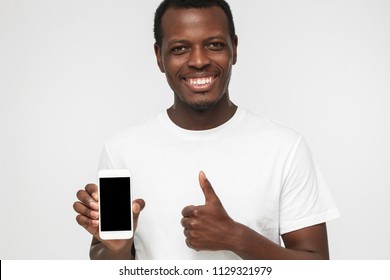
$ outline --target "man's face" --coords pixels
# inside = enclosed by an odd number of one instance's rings
[[[228,25],[228,20],[223,10],[219,7],[197,8],[186,9],[170,8],[163,14],[162,22],[163,38],[161,47],[155,45],[155,50],[158,63],[160,70],[166,74],[167,81],[174,92],[179,102],[181,102],[196,110],[205,110],[218,103],[228,90],[228,86],[230,79],[232,66],[236,61],[237,39],[232,40],[229,34]]]

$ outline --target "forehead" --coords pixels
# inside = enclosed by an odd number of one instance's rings
[[[204,8],[169,8],[163,15],[161,24],[163,33],[163,41],[175,39],[187,39],[220,35],[219,36],[229,37],[228,19],[222,8],[215,6]]]

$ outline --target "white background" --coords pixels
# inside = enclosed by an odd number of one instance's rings
[[[173,99],[171,92],[155,63],[152,32],[154,11],[160,1],[90,0],[0,0],[0,255],[0,259],[87,259],[90,239],[86,231],[77,224],[72,206],[78,189],[90,182],[96,182],[97,164],[104,141],[113,133],[169,107]],[[238,62],[234,69],[230,90],[232,100],[237,104],[292,126],[303,133],[339,207],[342,217],[328,224],[332,259],[390,259],[390,226],[389,222],[390,172],[390,2],[377,0],[280,1],[230,0],[239,39]]]

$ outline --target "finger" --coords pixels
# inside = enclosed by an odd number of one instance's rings
[[[186,228],[184,228],[183,232],[185,237],[188,239],[192,237],[192,234],[190,230]]]
[[[192,248],[193,248],[191,244],[191,242],[188,238],[185,240],[187,247]]]
[[[98,186],[95,184],[87,184],[85,188],[85,189],[92,198],[96,201],[98,201]]]
[[[182,218],[181,221],[181,226],[182,224],[183,228],[187,228],[187,229],[191,228],[190,220],[191,222],[190,218]]]
[[[181,224],[183,227],[184,228],[190,230],[195,230],[199,229],[199,228],[198,224],[199,225],[196,220],[189,218],[182,218],[181,220]]]
[[[76,216],[76,221],[77,221],[79,225],[83,226],[90,234],[95,235],[98,233],[99,220],[93,220],[81,215],[77,215],[79,216]]]
[[[142,199],[137,199],[133,201],[132,209],[134,217],[134,219],[138,219],[138,217],[141,211],[144,209],[145,205],[145,201]]]
[[[142,199],[137,199],[133,201],[132,209],[133,213],[134,224],[134,228],[136,229],[138,224],[138,219],[141,211],[144,209],[145,205],[145,201]]]
[[[213,188],[211,184],[203,171],[200,171],[199,176],[199,181],[200,187],[201,187],[205,197],[205,204],[220,204],[220,201]]]
[[[83,190],[79,190],[76,195],[77,197],[80,201],[81,202],[92,209],[97,211],[98,209],[98,204],[97,202],[87,191]]]
[[[187,207],[183,208],[182,212],[182,216],[185,217],[196,217],[198,213],[198,211],[196,207],[197,206],[191,205],[189,206],[185,206]]]
[[[73,205],[74,210],[78,213],[91,219],[98,220],[99,218],[99,216],[98,211],[96,211],[88,207],[82,203],[80,202],[75,202]]]

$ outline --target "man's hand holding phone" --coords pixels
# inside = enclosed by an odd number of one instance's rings
[[[103,244],[108,250],[113,251],[119,251],[131,248],[132,244],[132,239],[128,239],[106,240],[102,239],[99,233],[99,215],[98,186],[95,184],[87,184],[84,189],[77,192],[77,198],[80,200],[75,202],[73,206],[75,210],[78,214],[76,218],[77,222],[87,230],[95,239]],[[139,215],[146,203],[141,199],[137,199],[132,202],[133,220],[133,233],[136,229]]]

